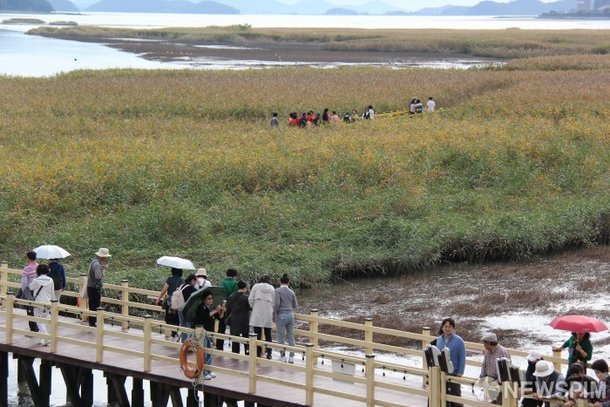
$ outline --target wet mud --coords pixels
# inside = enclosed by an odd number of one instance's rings
[[[328,287],[303,290],[299,296],[301,311],[317,308],[322,316],[361,322],[367,317],[373,317],[375,325],[420,333],[424,326],[428,326],[433,334],[438,331],[440,322],[445,316],[456,319],[458,333],[467,340],[477,342],[485,331],[493,330],[505,346],[522,349],[526,347],[548,347],[570,333],[554,331],[547,325],[556,315],[581,314],[597,317],[606,323],[610,322],[610,297],[608,293],[610,278],[610,247],[601,246],[539,259],[525,263],[499,263],[479,265],[461,264],[444,266],[399,277],[356,280]],[[593,334],[592,343],[599,348],[610,346],[610,333]],[[334,329],[332,333],[350,335],[350,332]],[[400,346],[410,344],[395,340],[394,344]]]

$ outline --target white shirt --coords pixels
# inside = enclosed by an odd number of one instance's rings
[[[434,101],[432,100],[428,100],[427,105],[427,111],[430,112],[434,112],[435,110],[435,105],[436,105]]]
[[[33,280],[29,287],[32,291],[34,297],[34,301],[50,304],[55,298],[54,283],[52,279],[45,274],[40,275],[40,276]]]

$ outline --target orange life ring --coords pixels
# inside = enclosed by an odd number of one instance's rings
[[[187,378],[194,379],[198,377],[204,368],[204,360],[205,352],[203,347],[199,344],[192,340],[186,340],[183,344],[180,350],[179,357],[180,363],[180,367],[184,374]],[[194,368],[188,361],[187,355],[191,350],[191,347],[195,347],[196,359],[196,364]]]

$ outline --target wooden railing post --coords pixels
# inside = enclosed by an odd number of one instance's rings
[[[57,353],[58,341],[57,337],[58,333],[59,304],[58,300],[51,300],[50,317],[49,329],[50,337],[50,353]]]
[[[104,329],[105,325],[104,320],[104,308],[98,306],[97,311],[97,319],[96,324],[97,322],[96,341],[96,362],[101,363],[103,362],[104,334]]]
[[[518,403],[517,404],[518,398],[516,393],[517,387],[516,382],[503,381],[502,385],[502,389],[501,396],[502,397],[501,404],[504,407],[517,407]]]
[[[367,317],[369,318],[365,318],[365,323],[364,321],[365,329],[365,354],[372,354],[373,352],[373,318]]]
[[[310,315],[312,318],[309,329],[311,334],[311,343],[315,346],[313,347],[317,349],[319,346],[318,336],[319,330],[319,310],[317,309],[311,309],[310,311]]]
[[[256,386],[257,364],[257,334],[251,332],[249,335],[249,386],[248,393],[253,395],[256,391]]]
[[[84,290],[86,291],[87,279],[87,275],[85,274],[80,274],[79,277],[78,282],[79,288],[78,286],[79,291],[78,292],[80,293],[84,286]],[[78,307],[82,309],[88,309],[88,299],[81,298],[79,294],[78,301]],[[81,313],[81,321],[84,322],[88,321],[89,316],[85,313]]]
[[[560,371],[561,371],[561,362],[559,361],[554,361],[553,364],[555,370]],[[561,357],[561,350],[557,351],[553,350],[553,357],[559,359],[560,361]]]
[[[372,354],[366,354],[365,368],[366,382],[366,403],[367,407],[375,407],[375,356]]]
[[[5,296],[7,295],[8,287],[8,264],[4,262],[0,264],[0,295],[4,297]]]
[[[441,382],[440,367],[430,367],[428,376],[429,392],[429,407],[441,407]]]
[[[14,293],[8,291],[6,298],[6,344],[10,346],[13,342],[13,332],[14,310]]]
[[[123,279],[121,282],[122,293],[121,297],[122,301],[122,314],[125,318],[129,316],[129,283],[127,279]],[[128,320],[124,320],[122,323],[122,331],[127,332],[129,328]]]
[[[152,349],[152,316],[148,314],[144,316],[143,332],[144,336],[144,371],[148,373],[151,369],[151,365],[152,357],[151,353]]]
[[[447,389],[447,380],[448,376],[445,372],[441,371],[440,374],[440,384],[439,388],[440,398],[440,406],[446,406],[447,402],[446,403]]]
[[[314,369],[316,362],[314,359],[314,344],[310,343],[305,344],[306,370],[306,400],[305,402],[306,406],[313,406],[314,400]]]
[[[426,365],[426,358],[424,353],[423,352],[425,349],[429,344],[429,343],[426,339],[422,339],[421,343],[422,353],[422,366],[425,367]],[[430,334],[430,328],[425,326],[423,327],[422,328],[422,335],[429,336]]]

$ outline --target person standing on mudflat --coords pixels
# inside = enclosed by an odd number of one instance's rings
[[[88,271],[87,288],[87,293],[89,300],[89,310],[93,311],[97,311],[101,304],[101,292],[103,285],[104,272],[108,269],[108,261],[111,256],[107,248],[100,248],[95,254],[96,257],[90,262]],[[93,316],[89,316],[89,326],[96,327],[97,322],[97,318]]]

